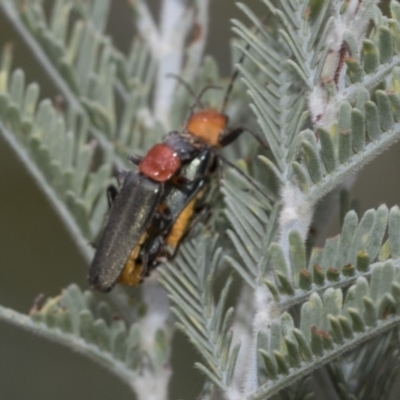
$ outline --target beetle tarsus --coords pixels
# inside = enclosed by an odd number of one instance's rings
[[[107,188],[107,197],[109,208],[111,208],[118,194],[118,192],[117,188],[113,185],[109,185]]]
[[[139,165],[142,160],[142,157],[135,155],[129,155],[127,158],[131,163],[135,165]]]
[[[119,185],[122,186],[125,179],[128,173],[129,172],[119,168],[116,168],[115,173],[117,180]]]

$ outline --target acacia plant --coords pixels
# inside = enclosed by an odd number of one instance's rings
[[[335,210],[328,198],[350,184],[348,178],[400,139],[400,2],[393,0],[384,3],[386,15],[375,0],[262,0],[263,12],[255,14],[250,1],[238,4],[243,18],[231,22],[235,38],[232,64],[241,71],[227,108],[232,126],[245,125],[260,133],[267,146],[259,146],[251,137],[243,138],[224,152],[243,172],[227,167],[222,178],[213,180],[213,215],[185,241],[176,260],[159,268],[139,289],[116,288],[100,303],[93,292],[72,285],[27,315],[0,306],[0,319],[77,350],[110,370],[129,385],[137,399],[168,399],[168,382],[180,373],[168,367],[174,330],[181,329],[199,352],[197,366],[205,380],[201,399],[310,399],[318,392],[318,399],[392,399],[399,364],[400,280],[400,208],[382,205],[361,215],[347,208],[339,235],[326,240],[322,248],[311,247]],[[116,50],[105,30],[111,1],[55,0],[47,14],[42,1],[0,0],[0,11],[8,18],[56,86],[65,103],[64,108],[40,97],[38,84],[26,81],[23,70],[13,70],[11,46],[4,46],[0,72],[0,132],[49,199],[89,264],[94,252],[88,244],[97,237],[107,212],[106,188],[113,180],[114,167],[127,167],[127,155],[143,153],[172,129],[180,129],[193,100],[179,81],[166,77],[172,73],[186,80],[197,91],[209,84],[225,87],[229,80],[220,78],[216,61],[204,53],[209,21],[209,0],[161,0],[160,23],[156,23],[144,0],[132,0],[133,23],[137,32],[128,55]],[[208,91],[202,101],[216,107],[221,106],[223,91]],[[140,290],[145,312],[129,302],[131,290]],[[245,62],[237,65],[238,55],[245,53]],[[121,319],[110,318],[116,312]]]

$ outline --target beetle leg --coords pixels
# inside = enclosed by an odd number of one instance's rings
[[[111,208],[113,203],[114,203],[116,197],[118,193],[118,191],[114,185],[109,185],[107,188],[107,196],[109,208]]]
[[[135,165],[139,165],[142,159],[142,157],[134,155],[129,155],[127,158],[129,161]]]
[[[163,235],[165,234],[164,230],[167,229],[172,221],[172,217],[170,209],[167,207],[161,211],[157,211],[154,217],[154,218],[158,219],[157,224],[157,226],[158,230],[154,229],[153,230],[154,234],[159,235]]]
[[[148,276],[150,272],[148,266],[149,268],[149,254],[147,251],[143,253],[142,260],[142,269],[141,276],[144,277]]]
[[[243,177],[261,194],[267,199],[270,201],[271,199],[258,184],[255,179],[254,179],[248,175],[236,165],[228,160],[223,156],[219,153],[219,159],[229,166],[234,169]]]
[[[222,160],[223,162],[222,156],[220,155],[219,154],[217,158],[218,166],[218,170],[217,168],[218,175],[217,173],[218,181],[219,186],[221,186],[221,182],[224,177],[224,172],[222,167],[223,165]]]
[[[219,144],[223,147],[227,146],[228,145],[240,136],[245,131],[251,134],[259,143],[262,147],[268,149],[269,147],[268,145],[262,137],[257,133],[247,128],[241,127],[239,127],[232,130],[226,132],[219,136]]]
[[[244,129],[240,127],[234,129],[233,130],[227,131],[221,134],[218,140],[219,144],[223,147],[227,146],[228,145],[241,135],[244,131]]]
[[[193,190],[193,186],[204,180],[208,179],[209,178],[205,175],[201,175],[192,180],[188,179],[187,178],[182,176],[176,177],[172,183],[173,186],[180,191],[185,194],[189,194]]]
[[[122,169],[117,168],[115,171],[115,174],[119,185],[122,186],[125,179],[128,173],[129,172]]]
[[[160,262],[157,259],[159,254],[164,253],[165,251],[163,242],[166,232],[164,232],[169,226],[170,221],[172,221],[172,217],[169,209],[167,208],[161,211],[156,211],[156,212],[153,218],[153,222],[148,232],[149,237],[154,239],[147,242],[140,252],[140,259],[142,266],[142,271],[141,276],[144,277],[148,276],[152,270],[156,268]],[[150,244],[155,243],[156,247],[154,247]]]

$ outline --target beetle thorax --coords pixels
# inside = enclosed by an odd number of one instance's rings
[[[162,143],[154,145],[143,158],[139,165],[139,171],[144,175],[158,182],[165,182],[173,176],[181,166],[181,161],[176,151],[167,145]]]
[[[221,113],[214,109],[206,109],[197,112],[192,115],[189,119],[187,126],[187,130],[189,133],[203,141],[207,144],[214,147],[219,147],[219,140],[220,136],[226,128],[228,121],[227,116]]]

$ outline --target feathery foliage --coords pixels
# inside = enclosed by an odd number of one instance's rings
[[[88,355],[118,375],[122,375],[129,385],[132,380],[134,371],[139,369],[139,351],[140,333],[137,324],[133,324],[128,332],[124,321],[115,318],[108,304],[104,302],[96,303],[93,295],[90,291],[83,292],[75,285],[71,285],[62,292],[60,296],[46,300],[42,306],[36,305],[29,316],[21,315],[14,311],[1,307],[0,318],[9,320],[14,324],[28,330],[70,347],[74,350]]]
[[[313,293],[307,302],[302,305],[300,327],[296,328],[292,317],[287,312],[283,313],[279,320],[274,322],[269,333],[264,339],[268,338],[266,347],[261,347],[259,351],[264,360],[264,364],[268,378],[249,398],[254,399],[260,399],[267,398],[287,385],[287,380],[293,381],[307,374],[312,370],[336,358],[341,354],[352,349],[357,345],[399,324],[397,293],[399,287],[398,278],[398,268],[394,266],[392,262],[386,262],[377,266],[373,270],[370,283],[363,277],[358,278],[355,284],[351,286],[344,299],[341,289],[328,289],[321,298],[317,293]]]
[[[236,125],[255,124],[264,146],[231,146],[226,157],[243,156],[214,187],[212,219],[192,232],[192,239],[181,245],[177,258],[159,269],[163,288],[151,278],[142,287],[143,308],[130,304],[125,291],[117,287],[110,296],[116,310],[73,284],[27,316],[0,306],[0,318],[78,351],[111,370],[132,388],[139,399],[167,399],[173,320],[198,350],[201,359],[195,364],[207,380],[201,395],[203,399],[309,399],[324,380],[333,388],[329,398],[390,400],[399,365],[397,330],[400,319],[400,209],[382,205],[359,216],[352,210],[345,215],[340,234],[326,240],[322,248],[308,248],[307,241],[316,203],[400,139],[400,2],[391,0],[389,16],[382,13],[377,0],[287,0],[263,0],[261,14],[247,4],[239,3],[243,18],[231,22],[239,39],[233,54],[244,53],[247,60],[238,66],[248,96],[240,85],[235,86],[227,109]],[[160,23],[155,22],[144,0],[130,3],[136,36],[127,55],[116,49],[106,31],[112,1],[55,0],[48,11],[45,1],[0,0],[0,11],[8,18],[60,92],[63,101],[41,100],[39,84],[26,82],[24,71],[12,69],[12,46],[5,44],[0,63],[0,133],[20,158],[60,216],[89,262],[93,252],[88,244],[99,234],[107,211],[106,187],[114,181],[113,170],[125,166],[127,154],[142,154],[170,129],[181,129],[193,100],[184,87],[166,75],[175,74],[188,81],[197,92],[209,84],[226,88],[229,83],[220,76],[216,60],[203,54],[208,30],[209,1],[162,0]],[[220,109],[225,91],[207,91],[201,101]],[[216,201],[218,190],[223,194],[223,206]],[[365,384],[366,377],[377,377]],[[248,101],[252,114],[246,113]],[[214,234],[219,227],[224,234]]]
[[[230,308],[225,311],[227,297],[232,284],[232,277],[227,278],[217,303],[213,295],[213,286],[216,270],[221,260],[222,248],[216,248],[216,238],[205,238],[205,240],[197,245],[189,243],[182,249],[182,257],[173,265],[169,265],[167,271],[161,271],[164,278],[161,282],[168,291],[170,299],[179,307],[171,309],[179,320],[178,327],[186,334],[201,353],[208,365],[197,362],[196,366],[224,391],[228,388],[232,381],[234,368],[240,345],[239,343],[232,345],[232,334],[230,330],[234,309]],[[196,253],[200,258],[193,258]]]
[[[6,46],[2,55],[0,94],[0,129],[4,137],[17,153],[48,197],[56,210],[66,223],[84,254],[89,258],[91,253],[87,242],[91,240],[98,234],[107,205],[103,193],[110,180],[112,160],[111,155],[104,152],[102,158],[102,165],[92,171],[91,165],[96,149],[94,144],[88,142],[88,121],[71,111],[68,124],[66,118],[55,108],[49,100],[42,100],[38,105],[39,85],[32,83],[26,86],[24,72],[20,70],[10,71],[11,48]]]

